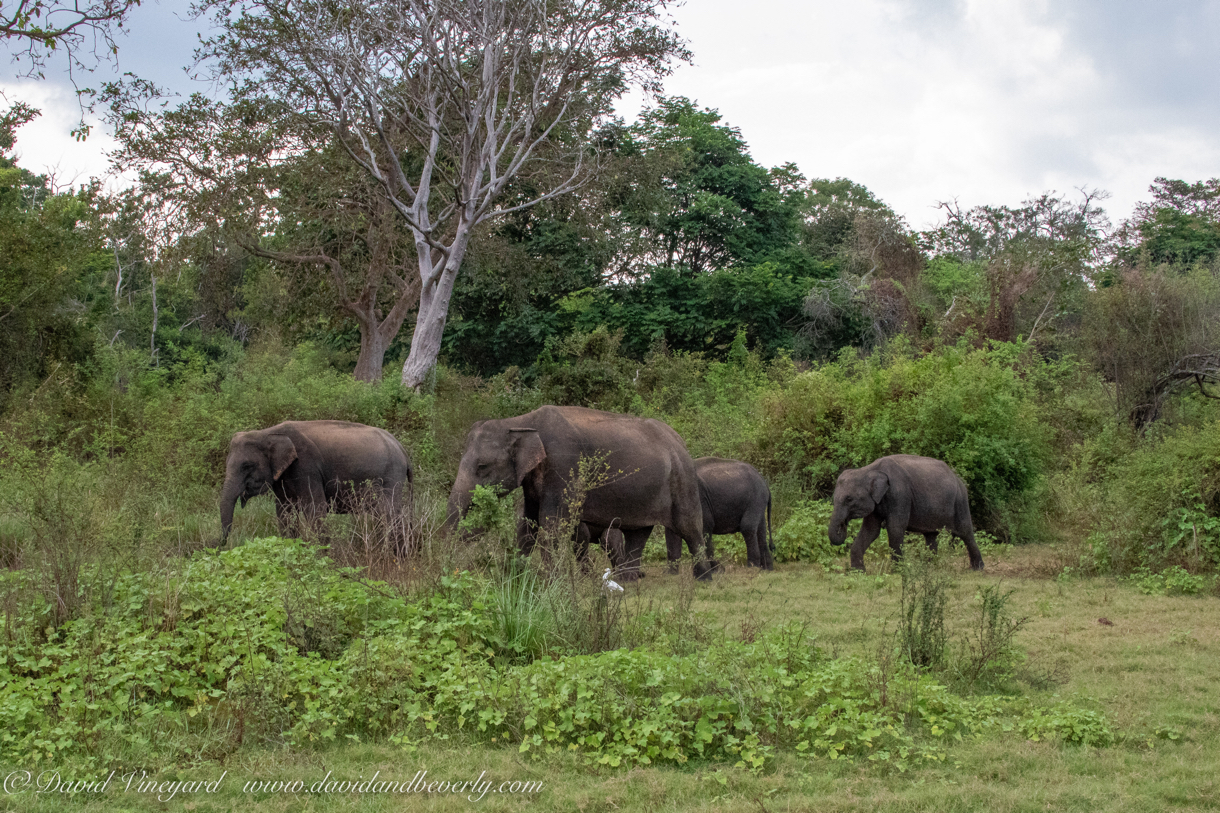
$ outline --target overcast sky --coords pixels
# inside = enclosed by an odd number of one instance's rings
[[[691,0],[672,12],[695,57],[692,65],[678,67],[666,90],[720,111],[724,121],[740,129],[756,161],[768,166],[794,161],[807,177],[847,177],[866,186],[919,228],[937,221],[935,203],[956,198],[961,205],[1010,204],[1047,190],[1104,189],[1112,195],[1104,204],[1115,223],[1126,217],[1157,175],[1193,181],[1220,176],[1220,0],[852,0],[755,0],[747,6],[738,0]],[[41,106],[45,117],[18,132],[21,163],[31,169],[55,168],[62,182],[105,172],[104,135],[76,145],[67,134],[78,118],[70,83],[54,76],[43,82],[16,81],[11,67],[3,83],[6,96]],[[129,36],[120,42],[120,68],[188,93],[193,85],[182,75],[195,41],[196,24],[181,20],[185,2],[162,0],[135,10]],[[630,118],[643,100],[628,99],[621,108]],[[105,67],[85,82],[96,84]]]

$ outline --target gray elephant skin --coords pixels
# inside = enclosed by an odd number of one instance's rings
[[[686,542],[695,558],[695,575],[700,578],[710,578],[710,565],[704,560],[702,518],[698,482],[693,462],[683,441],[672,428],[660,421],[572,406],[546,406],[514,418],[480,421],[470,429],[449,501],[446,524],[452,530],[470,507],[473,489],[478,485],[499,487],[504,490],[523,488],[525,529],[520,539],[522,552],[528,554],[534,546],[536,529],[554,529],[568,514],[564,491],[571,476],[579,472],[581,458],[603,456],[610,473],[608,482],[587,491],[578,520],[587,525],[592,538],[598,538],[608,528],[619,528],[623,535],[623,564],[617,573],[628,582],[637,578],[644,545],[654,524],[673,529]]]
[[[712,457],[695,458],[696,472],[700,482],[704,533],[709,537],[707,547],[709,559],[714,556],[710,535],[723,535],[741,533],[746,543],[748,566],[774,570],[773,549],[770,537],[771,493],[765,480],[753,466],[741,461]],[[680,540],[667,529],[666,536],[668,559],[672,570],[682,554]]]
[[[223,542],[231,530],[235,504],[240,499],[242,507],[253,498],[269,491],[275,498],[280,535],[295,536],[298,522],[314,523],[332,509],[339,514],[371,509],[386,517],[400,550],[405,542],[403,507],[410,504],[413,472],[409,457],[395,437],[385,430],[356,423],[323,420],[319,421],[287,421],[265,429],[237,433],[231,440],[220,502]]]
[[[975,541],[966,484],[944,461],[913,455],[894,455],[881,458],[862,468],[845,470],[838,478],[833,496],[833,511],[828,530],[830,543],[841,546],[846,541],[848,521],[863,517],[863,524],[850,549],[851,568],[864,570],[864,553],[886,527],[893,558],[897,561],[901,556],[901,547],[906,531],[922,533],[929,548],[936,551],[938,531],[946,528],[965,543],[973,570],[983,570],[984,564]]]

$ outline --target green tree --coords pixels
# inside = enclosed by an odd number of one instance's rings
[[[722,123],[718,111],[699,108],[688,98],[662,98],[656,107],[646,110],[635,125],[620,131],[614,146],[619,160],[632,162],[646,171],[625,173],[622,183],[608,192],[639,254],[634,260],[641,265],[681,268],[695,275],[719,268],[782,260],[799,263],[806,259],[799,254],[788,256],[798,244],[800,183],[802,179],[791,165],[769,171],[753,161],[738,129]]]
[[[514,213],[478,233],[472,242],[456,286],[444,346],[445,359],[452,365],[489,375],[510,366],[527,367],[532,365],[549,339],[571,329],[573,316],[560,303],[574,292],[601,288],[607,281],[615,251],[611,241],[615,233],[607,218],[600,187],[595,181],[576,194],[559,197]]]
[[[0,116],[0,399],[6,403],[13,389],[33,378],[46,376],[57,362],[76,362],[87,356],[92,346],[88,334],[81,280],[91,259],[101,246],[95,207],[99,190],[91,186],[75,191],[55,192],[45,176],[37,176],[18,166],[9,153],[15,143],[15,130],[38,115],[38,111],[19,103]]]
[[[933,313],[943,335],[956,336],[972,330],[979,336],[1001,341],[1050,336],[1065,317],[1079,313],[1086,290],[1099,269],[1108,221],[1099,203],[1105,193],[1083,191],[1079,201],[1050,192],[1026,201],[1020,207],[982,206],[963,211],[955,202],[941,204],[945,223],[919,235],[924,250],[939,261],[934,267],[930,285],[938,295]],[[948,282],[960,279],[966,289],[956,291]]]
[[[802,223],[801,244],[812,258],[823,264],[823,276],[832,277],[838,274],[844,254],[849,251],[853,242],[858,218],[861,214],[873,214],[891,217],[896,217],[892,210],[864,186],[841,176],[836,179],[812,179],[805,185],[799,207]]]
[[[1136,265],[1143,254],[1151,264],[1168,264],[1183,267],[1199,262],[1211,263],[1220,255],[1220,177],[1194,183],[1158,177],[1149,188],[1154,200],[1138,204],[1132,217],[1121,226],[1115,237],[1118,260],[1127,265]]]

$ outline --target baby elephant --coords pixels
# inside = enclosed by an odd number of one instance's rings
[[[770,539],[770,527],[771,495],[767,483],[755,468],[744,462],[713,457],[696,458],[694,462],[700,486],[704,534],[708,537],[707,556],[713,558],[710,534],[726,535],[741,532],[746,544],[748,566],[770,570],[774,569],[772,545]],[[671,531],[666,529],[667,555],[671,570],[675,569],[681,554],[681,539]]]
[[[847,539],[847,521],[863,517],[863,524],[850,549],[851,568],[864,570],[864,553],[879,534],[882,527],[886,528],[894,560],[900,559],[903,539],[908,530],[924,534],[929,549],[936,550],[938,532],[946,528],[965,542],[972,570],[983,570],[984,564],[975,541],[965,482],[945,463],[935,459],[911,455],[894,455],[881,458],[862,468],[845,470],[838,478],[833,496],[833,511],[828,530],[830,543],[841,546]]]
[[[403,486],[407,486],[406,505],[410,504],[413,475],[411,463],[401,444],[387,431],[353,422],[324,421],[287,421],[265,429],[237,433],[231,440],[221,498],[222,543],[229,533],[237,500],[244,506],[249,499],[268,492],[274,495],[280,535],[295,535],[297,521],[313,524],[331,510],[344,514],[367,508],[384,515],[401,554],[406,545]]]

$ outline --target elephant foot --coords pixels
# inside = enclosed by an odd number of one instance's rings
[[[720,561],[716,560],[710,560],[710,572],[717,572],[722,573],[724,572],[724,568]]]
[[[613,576],[616,581],[627,583],[635,582],[643,578],[644,574],[638,570],[628,570],[620,573],[615,573]]]
[[[693,572],[696,580],[701,581],[712,581],[712,569],[711,565],[705,562],[696,562],[693,567]]]
[[[670,561],[667,565],[666,571],[668,575],[675,575],[679,573],[679,563],[676,561]]]
[[[971,562],[971,568],[972,570],[981,572],[985,570],[984,563],[981,558],[976,562]]]

